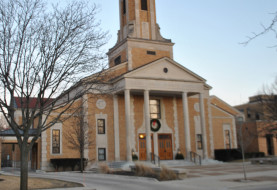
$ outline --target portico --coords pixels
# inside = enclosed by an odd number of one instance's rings
[[[159,156],[159,147],[158,143],[159,135],[164,134],[169,134],[176,140],[171,144],[173,152],[176,152],[178,148],[175,144],[185,144],[185,155],[188,160],[191,151],[195,144],[192,144],[191,133],[190,112],[188,102],[190,97],[198,99],[199,105],[199,111],[201,129],[201,133],[203,141],[203,157],[208,158],[207,143],[207,137],[205,113],[205,103],[204,99],[208,97],[208,91],[210,87],[205,82],[205,80],[168,58],[164,58],[148,65],[147,71],[151,70],[153,75],[148,75],[145,72],[145,68],[140,68],[126,74],[114,81],[114,85],[117,86],[117,90],[116,94],[124,94],[125,110],[126,144],[126,159],[131,162],[132,158],[132,152],[139,152],[139,148],[131,137],[139,138],[139,134],[145,134],[146,144],[146,157],[149,161],[151,153]],[[162,128],[165,127],[167,118],[160,117],[156,118],[151,117],[150,99],[162,99],[163,97],[172,98],[172,102],[174,98],[181,99],[182,104],[183,120],[182,126],[184,133],[184,139],[180,139],[175,130],[176,126],[168,126],[174,130],[163,131]],[[134,119],[131,118],[136,114],[131,108],[133,106],[131,100],[132,96],[141,96],[143,100],[143,126],[140,130],[134,130]],[[151,130],[150,124],[153,119],[157,119],[161,124],[161,130],[155,131]],[[179,76],[172,70],[182,70],[183,79],[184,79],[187,74],[187,78],[194,77],[194,80],[178,80]],[[157,76],[166,75],[167,77],[167,81],[157,77]],[[152,147],[151,135],[153,136],[154,151]],[[170,113],[172,117],[178,117],[174,113]],[[161,110],[161,114],[166,111],[166,108]],[[164,67],[159,68],[162,62]],[[165,68],[168,69],[166,73],[164,72]],[[119,137],[115,137],[115,139],[119,139]],[[120,155],[117,151],[116,155]]]

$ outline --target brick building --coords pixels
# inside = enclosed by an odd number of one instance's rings
[[[179,151],[188,159],[191,152],[197,153],[205,159],[214,157],[214,149],[237,148],[235,116],[240,113],[217,97],[210,97],[209,92],[211,88],[202,77],[173,60],[173,43],[169,40],[162,37],[156,19],[155,0],[119,0],[120,16],[120,29],[118,33],[118,40],[114,47],[107,52],[109,59],[109,67],[106,73],[113,73],[106,87],[116,89],[110,94],[97,95],[93,92],[85,94],[82,98],[85,103],[83,108],[86,114],[84,119],[88,126],[88,134],[93,141],[92,145],[86,148],[85,156],[90,162],[107,161],[132,161],[132,155],[137,155],[139,160],[149,160],[151,153],[159,156],[161,160],[172,160]],[[68,142],[64,135],[73,119],[70,119],[63,123],[58,123],[48,130],[43,132],[35,150],[30,155],[31,160],[37,158],[35,167],[44,170],[53,170],[50,159],[79,158],[77,150],[70,149]],[[8,138],[5,143],[9,143]],[[10,143],[14,143],[10,138]]]
[[[258,96],[249,97],[249,101],[248,103],[236,106],[234,107],[237,109],[244,115],[245,121],[242,125],[242,134],[244,137],[244,141],[246,141],[246,152],[263,152],[267,155],[277,155],[277,140],[276,135],[277,123],[276,121],[268,120],[266,114],[267,116],[267,111],[264,106],[261,102],[266,100],[269,104],[271,100],[267,96],[263,95],[256,95]]]

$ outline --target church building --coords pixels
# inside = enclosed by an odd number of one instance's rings
[[[150,160],[154,155],[162,160],[174,160],[177,153],[181,153],[189,160],[191,153],[200,155],[204,159],[213,159],[215,149],[222,149],[237,148],[235,118],[239,112],[215,96],[210,96],[211,86],[207,85],[206,80],[173,59],[173,44],[171,40],[161,37],[160,28],[156,21],[156,11],[155,0],[119,0],[119,7],[120,29],[118,33],[118,41],[108,52],[109,68],[105,71],[113,74],[106,87],[114,89],[111,94],[100,94],[88,93],[82,97],[85,103],[83,108],[86,114],[85,119],[88,126],[88,134],[93,143],[85,151],[85,157],[91,162],[131,161],[135,154],[139,160]],[[67,140],[64,136],[70,122],[59,123],[42,133],[35,150],[37,163],[36,169],[51,170],[50,159],[78,158],[78,151],[69,149]]]

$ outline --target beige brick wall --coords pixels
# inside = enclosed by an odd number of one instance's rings
[[[138,134],[138,131],[141,126],[144,126],[144,120],[142,119],[144,116],[144,97],[142,96],[133,96],[134,100],[134,119],[135,133]],[[136,135],[135,142],[135,146],[137,151],[139,151],[138,135],[137,137]]]
[[[133,48],[132,50],[133,64],[133,69],[139,67],[143,65],[154,61],[164,57],[169,57],[170,59],[170,53],[169,51],[165,51],[155,50],[156,54],[157,55],[148,55],[146,51],[150,49],[137,48]]]

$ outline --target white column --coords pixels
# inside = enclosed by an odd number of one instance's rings
[[[116,95],[113,96],[114,108],[114,141],[115,145],[114,143],[115,153],[115,161],[120,161],[120,148],[119,143],[120,145],[119,138],[119,123],[118,106],[118,96]]]
[[[132,161],[131,149],[130,138],[130,91],[129,89],[125,89],[124,93],[125,95],[125,118],[126,134],[126,153],[127,161]]]
[[[151,159],[150,154],[152,150],[151,149],[151,137],[150,124],[150,120],[149,103],[149,92],[150,91],[146,90],[144,92],[144,110],[145,116],[144,114],[145,122],[146,139],[146,148],[147,156],[147,160],[150,160]]]
[[[186,155],[186,159],[190,159],[191,144],[190,133],[189,116],[188,102],[187,93],[188,92],[183,92],[182,95],[183,111],[184,125],[185,131],[184,129],[185,133],[185,139]]]
[[[203,154],[204,159],[208,158],[207,147],[207,140],[206,127],[205,116],[204,103],[203,94],[201,93],[199,94],[200,106],[200,114],[201,128],[202,132],[203,146],[203,153],[204,155]]]

